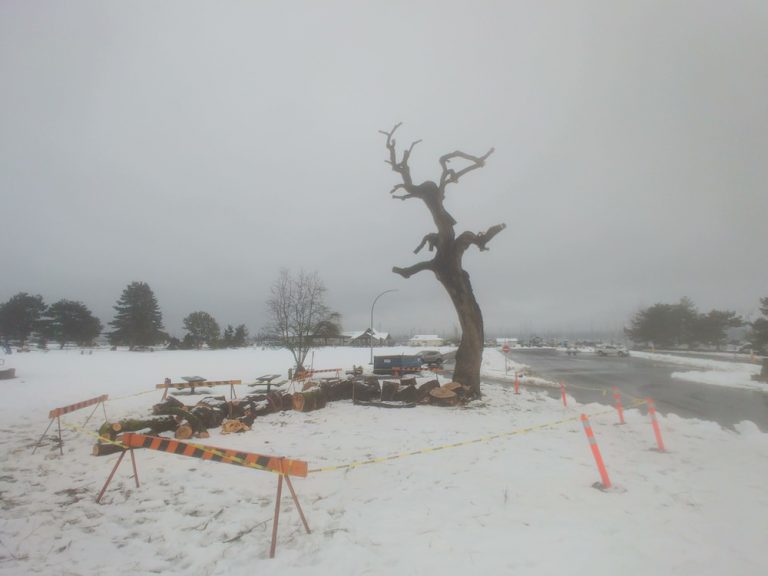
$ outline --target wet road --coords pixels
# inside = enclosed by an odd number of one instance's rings
[[[626,394],[641,398],[651,397],[655,400],[658,410],[663,413],[674,413],[682,417],[692,417],[715,421],[728,428],[743,420],[751,420],[762,430],[768,432],[768,393],[700,384],[671,378],[672,372],[686,371],[684,367],[634,358],[600,357],[582,352],[574,358],[560,351],[545,350],[514,350],[508,354],[510,359],[529,365],[536,375],[551,380],[573,385],[567,392],[579,402],[596,402],[612,404],[611,387],[618,386]],[[577,386],[607,390],[605,395],[600,391],[578,390]],[[552,390],[551,395],[560,398],[560,390]]]

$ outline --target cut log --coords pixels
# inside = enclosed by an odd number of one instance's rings
[[[416,387],[417,385],[417,380],[416,378],[412,376],[407,376],[409,377],[404,377],[400,379],[400,382],[401,386],[412,386]]]
[[[435,378],[425,383],[418,387],[416,402],[428,402],[430,397],[430,391],[440,387],[439,383]]]
[[[250,431],[251,427],[237,420],[225,420],[222,425],[221,433],[223,434],[236,433]]]
[[[353,384],[353,380],[333,380],[329,381],[323,382],[320,385],[328,401],[335,401],[348,399],[352,399]]]
[[[174,436],[176,439],[183,440],[190,439],[193,435],[193,429],[191,425],[185,422],[179,425],[176,430]]]
[[[416,387],[412,385],[408,385],[410,386],[400,387],[394,396],[394,400],[403,402],[408,403],[412,403],[416,401],[418,395],[418,391]]]
[[[307,412],[323,408],[326,404],[326,399],[322,391],[319,387],[317,387],[312,389],[294,394],[292,402],[294,411]]]
[[[98,431],[99,435],[113,441],[118,433],[127,432],[134,432],[147,429],[150,435],[158,435],[164,432],[173,431],[177,428],[177,423],[175,419],[171,417],[142,420],[136,419],[128,419],[113,423],[106,423],[101,426]]]
[[[397,391],[399,387],[399,383],[392,381],[384,381],[382,384],[381,401],[389,401],[393,400]]]
[[[153,413],[158,415],[167,414],[166,409],[171,407],[176,408],[184,408],[185,406],[181,401],[174,397],[169,396],[162,402],[154,405],[152,409]]]

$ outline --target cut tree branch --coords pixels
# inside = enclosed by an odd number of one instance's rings
[[[398,274],[407,279],[411,276],[415,274],[426,270],[430,270],[434,271],[434,265],[433,261],[424,261],[408,267],[406,268],[393,267],[393,272]]]

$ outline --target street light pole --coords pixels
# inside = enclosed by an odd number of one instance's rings
[[[375,305],[379,298],[385,294],[392,292],[398,291],[398,289],[390,289],[384,291],[377,295],[373,302],[371,307],[369,340],[370,342],[370,364],[373,365],[373,314]]]

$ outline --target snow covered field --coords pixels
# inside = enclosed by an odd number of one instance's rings
[[[118,456],[91,457],[92,436],[66,428],[63,458],[51,442],[32,455],[30,450],[47,424],[48,410],[107,392],[109,417],[144,416],[162,394],[151,389],[164,378],[191,375],[248,381],[261,374],[287,371],[291,357],[283,351],[249,349],[232,351],[128,353],[99,350],[88,356],[74,350],[9,356],[20,378],[1,382],[0,425],[2,464],[0,468],[0,574],[355,574],[589,574],[593,575],[640,574],[754,575],[768,572],[764,546],[768,538],[768,436],[747,422],[730,432],[713,423],[669,416],[659,418],[669,453],[653,452],[654,436],[645,411],[627,410],[625,426],[617,426],[615,412],[601,405],[563,405],[533,387],[516,396],[508,385],[485,383],[483,400],[454,410],[427,406],[398,410],[356,407],[347,401],[329,403],[325,409],[310,413],[284,412],[257,419],[250,433],[222,436],[217,431],[201,443],[308,460],[311,470],[522,430],[549,423],[566,422],[458,447],[349,468],[311,473],[293,481],[313,533],[305,534],[289,497],[284,494],[276,559],[267,559],[277,477],[269,473],[146,450],[136,451],[141,487],[135,488],[127,460],[122,464],[100,506],[93,501]],[[588,413],[615,489],[604,493],[591,487],[599,479],[578,415]],[[367,349],[318,349],[313,363],[317,369],[367,364]],[[504,358],[490,349],[484,358],[483,373],[504,373]],[[67,425],[83,423],[89,409],[62,417]]]

